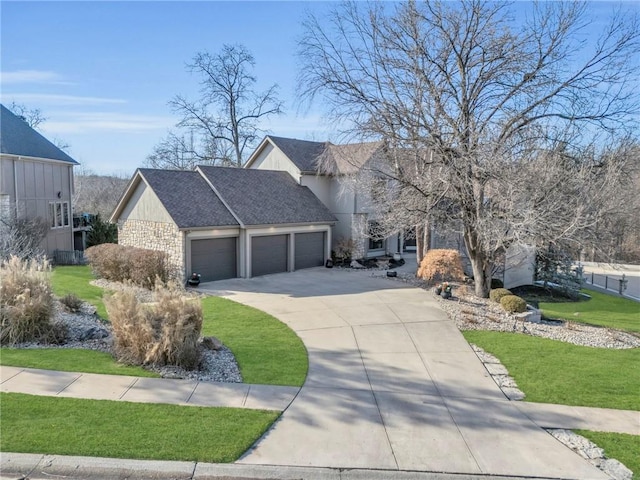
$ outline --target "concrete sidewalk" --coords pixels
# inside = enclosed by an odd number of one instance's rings
[[[290,404],[300,390],[296,387],[212,382],[202,382],[186,380],[109,375],[54,371],[2,366],[0,370],[0,391],[38,395],[147,403],[161,403],[190,406],[227,407],[283,411]]]

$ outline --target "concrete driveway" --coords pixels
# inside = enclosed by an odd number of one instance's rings
[[[453,323],[440,308],[430,292],[408,286],[402,282],[372,277],[368,272],[317,268],[250,279],[237,279],[201,284],[201,289],[266,311],[290,326],[305,343],[309,356],[309,372],[306,382],[295,399],[279,420],[238,463],[247,464],[382,469],[571,479],[605,479],[609,478],[536,425],[506,399]]]

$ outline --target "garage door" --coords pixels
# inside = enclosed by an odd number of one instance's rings
[[[320,266],[324,265],[324,232],[315,232],[313,233],[301,233],[295,235],[295,270]]]
[[[201,281],[212,281],[237,277],[237,264],[236,251],[237,237],[224,238],[193,240],[191,242],[191,268],[192,272],[201,274]]]
[[[273,236],[268,236],[252,237],[251,242],[251,248],[252,256],[251,267],[252,276],[257,276],[274,273],[287,272],[287,251],[288,235],[275,235]]]

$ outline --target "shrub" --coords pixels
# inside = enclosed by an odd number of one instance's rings
[[[447,249],[432,249],[427,252],[421,263],[417,273],[417,277],[430,281],[452,281],[456,280],[460,281],[464,279],[464,274],[460,254],[457,250]]]
[[[105,298],[105,303],[113,329],[114,339],[114,352],[117,359],[125,363],[139,365],[174,365],[189,369],[197,367],[199,360],[198,347],[197,343],[201,333],[203,316],[199,299],[192,297],[186,297],[186,293],[176,284],[166,286],[157,286],[154,293],[156,302],[152,304],[141,304],[131,291],[121,291]]]
[[[130,277],[130,263],[126,251],[126,247],[115,244],[106,243],[88,248],[85,252],[85,256],[89,262],[94,273],[99,277],[112,281],[120,282]]]
[[[500,298],[500,304],[504,309],[506,311],[510,313],[521,313],[526,311],[527,307],[526,301],[522,298],[518,296],[514,295],[505,295]]]
[[[82,305],[83,301],[71,292],[60,299],[60,301],[65,307],[68,311],[74,313],[79,311]]]
[[[169,280],[168,263],[168,257],[166,253],[160,251],[141,249],[132,249],[129,254],[130,264],[130,273],[129,278],[132,282],[145,288],[152,289],[157,282],[165,283]]]
[[[116,243],[118,239],[118,234],[117,225],[102,219],[101,215],[97,213],[91,222],[91,228],[87,235],[87,244],[89,247],[107,243]]]
[[[119,282],[129,280],[136,284],[145,288],[152,288],[158,279],[162,282],[168,281],[170,274],[167,253],[159,251],[112,244],[103,244],[88,248],[85,255],[90,263],[94,272],[98,276],[107,280]]]
[[[0,345],[14,345],[18,343],[33,341],[45,341],[50,340],[61,341],[65,333],[63,327],[51,324],[51,319],[53,312],[53,299],[49,277],[49,262],[45,259],[22,260],[14,256],[0,264]]]
[[[490,291],[489,298],[493,301],[497,303],[500,303],[500,299],[505,296],[508,295],[512,295],[512,292],[510,290],[503,288],[498,288]]]
[[[491,289],[496,289],[505,287],[504,286],[504,284],[502,280],[496,278],[492,278],[491,281]]]

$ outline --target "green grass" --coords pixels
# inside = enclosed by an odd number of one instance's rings
[[[587,438],[605,451],[605,455],[609,458],[614,458],[622,463],[628,468],[634,472],[633,480],[640,480],[640,436],[626,434],[597,432],[580,430],[575,430],[576,433]]]
[[[520,334],[488,331],[467,331],[462,333],[468,341],[475,344],[499,358],[526,396],[526,401],[581,406],[586,406],[633,410],[640,410],[640,349],[614,350],[577,346],[568,343]]]
[[[245,382],[252,383],[301,386],[304,382],[308,368],[307,352],[300,338],[287,326],[275,318],[259,310],[220,297],[207,297],[202,300],[204,319],[202,334],[206,336],[214,335],[233,351]]]
[[[545,317],[568,320],[635,332],[640,332],[640,303],[627,299],[592,291],[582,290],[592,298],[575,302],[554,302],[550,303],[544,302],[538,303]]]
[[[6,393],[1,395],[2,405],[2,421],[0,427],[0,450],[6,452],[36,453],[142,459],[192,461],[222,463],[235,461],[257,440],[278,417],[278,412],[243,409],[190,407],[180,406],[33,396],[24,394]]]
[[[116,362],[110,354],[102,352],[82,349],[26,349],[0,348],[0,364],[7,366],[12,366],[51,370],[118,375],[126,375],[142,377],[160,377],[155,373],[139,367],[122,365]]]
[[[96,279],[88,266],[58,266],[53,269],[52,276],[52,288],[55,295],[59,297],[63,297],[71,292],[83,300],[95,306],[98,314],[102,319],[107,319],[107,314],[106,309],[102,300],[103,294],[103,289],[92,285],[89,282]]]

